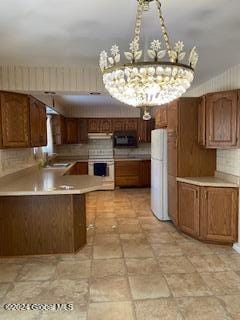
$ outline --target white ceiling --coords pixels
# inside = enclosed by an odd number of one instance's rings
[[[0,60],[1,64],[48,65],[89,65],[98,63],[98,54],[101,49],[110,48],[113,43],[119,43],[123,51],[128,50],[128,43],[131,38],[135,19],[136,0],[20,0],[0,0]],[[239,17],[240,7],[240,0],[162,0],[163,9],[170,34],[173,40],[183,40],[189,50],[194,44],[198,47],[200,54],[200,62],[198,67],[195,85],[208,79],[220,73],[229,67],[239,63],[240,41],[240,21]],[[156,18],[156,13],[152,10],[145,15],[143,41],[147,42],[159,37],[159,23]]]

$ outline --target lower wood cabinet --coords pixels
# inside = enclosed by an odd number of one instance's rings
[[[200,206],[199,195],[200,188],[198,186],[182,183],[180,183],[179,186],[178,190],[179,194],[179,204],[178,202],[179,215],[178,220],[181,230],[189,234],[194,236],[199,237],[200,233],[199,232],[199,225],[200,221],[199,216],[199,210]]]
[[[66,174],[69,175],[88,175],[88,163],[87,161],[85,162],[78,162],[72,167],[68,170]]]
[[[151,161],[149,160],[142,160],[144,161],[138,160],[140,161],[115,161],[115,186],[118,187],[150,187],[151,181]]]
[[[173,223],[177,226],[178,226],[178,188],[176,178],[175,176],[168,175],[168,209],[169,215]]]
[[[194,185],[183,183],[178,183],[178,227],[184,232],[197,238],[204,241],[220,243],[234,243],[237,239],[237,227],[238,205],[238,190],[235,188],[207,187],[201,187]]]

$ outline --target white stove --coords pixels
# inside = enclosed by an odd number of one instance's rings
[[[115,186],[115,178],[114,165],[113,150],[114,149],[110,148],[103,149],[90,149],[89,152],[89,158],[88,163],[89,175],[94,175],[94,164],[99,163],[105,163],[107,167],[106,174],[106,176],[103,176],[103,182],[101,190],[114,190]]]

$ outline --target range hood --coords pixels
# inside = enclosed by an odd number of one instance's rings
[[[88,139],[112,139],[113,134],[111,133],[89,133],[88,135]]]

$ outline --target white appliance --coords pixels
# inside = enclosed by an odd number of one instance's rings
[[[89,175],[94,175],[94,164],[99,163],[106,163],[107,167],[107,174],[103,179],[101,190],[114,190],[115,186],[115,177],[114,166],[113,151],[113,147],[109,148],[111,142],[111,147],[112,145],[112,141],[109,143],[103,143],[103,140],[102,143],[98,144],[99,143],[94,143],[89,151],[89,156],[88,165]],[[102,149],[99,149],[100,145]]]
[[[170,219],[168,215],[168,183],[167,179],[168,175],[167,166],[167,129],[158,129],[152,131],[151,142],[151,208],[155,216],[160,220],[166,221]]]

